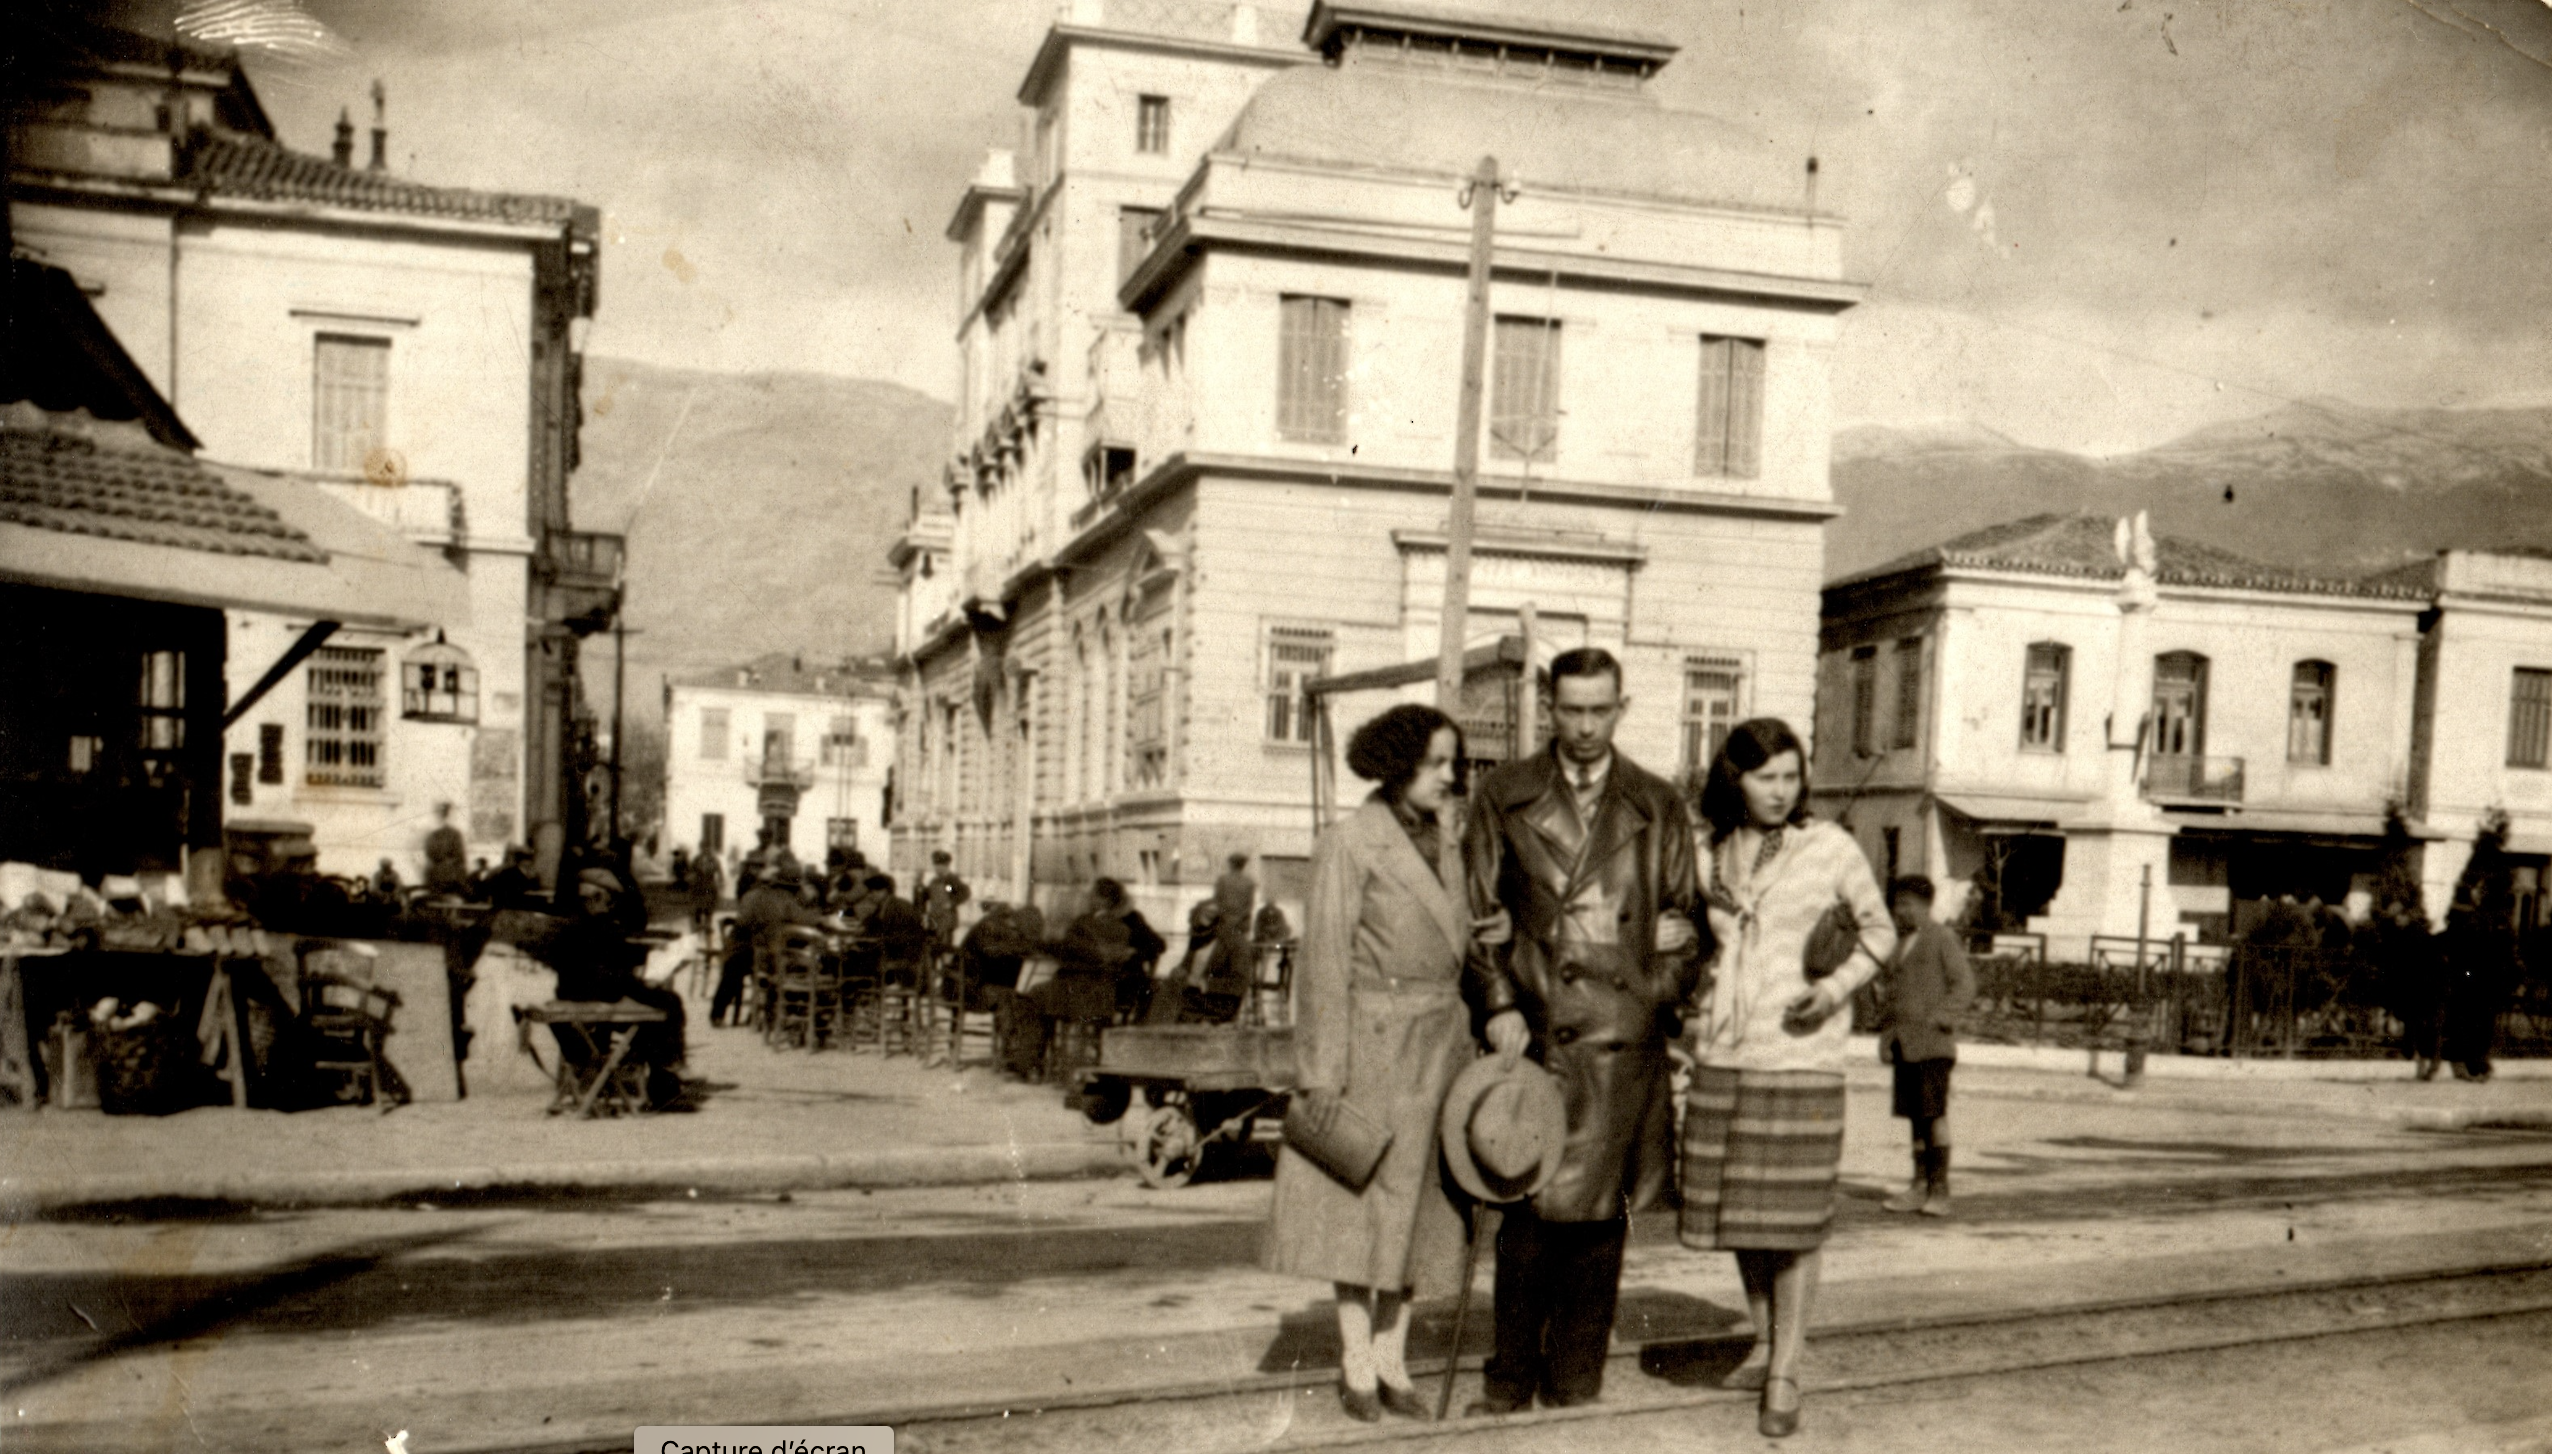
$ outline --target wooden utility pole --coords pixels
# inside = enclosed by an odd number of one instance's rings
[[[1459,715],[1466,636],[1471,554],[1489,312],[1496,207],[1499,199],[1499,169],[1495,157],[1484,156],[1465,190],[1473,214],[1455,455],[1455,482],[1450,506],[1436,699],[1438,709],[1450,715]]]

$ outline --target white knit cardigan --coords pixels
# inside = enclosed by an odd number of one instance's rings
[[[1785,1024],[1784,1008],[1810,988],[1803,965],[1806,942],[1817,920],[1838,898],[1849,905],[1859,925],[1859,947],[1829,978],[1844,999],[1875,976],[1896,945],[1894,926],[1866,858],[1851,835],[1832,824],[1813,820],[1784,830],[1781,847],[1759,873],[1737,859],[1734,834],[1713,848],[1704,829],[1696,855],[1705,876],[1710,922],[1717,941],[1710,977],[1689,1015],[1693,1050],[1700,1065],[1728,1070],[1842,1072],[1848,1057],[1849,1004],[1809,1030]]]

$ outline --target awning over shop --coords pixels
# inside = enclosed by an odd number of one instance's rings
[[[2162,816],[2182,833],[2229,835],[2267,834],[2329,840],[2381,839],[2385,829],[2382,812],[2335,812],[2243,807],[2220,813],[2167,811]],[[2413,838],[2434,841],[2446,834],[2414,820],[2407,826]]]
[[[306,482],[209,465],[151,438],[141,426],[44,411],[18,402],[0,409],[0,581],[189,606],[267,611],[319,620],[408,628],[462,625],[468,618],[467,577],[440,558]]]
[[[2087,800],[2074,798],[1999,794],[1990,792],[1960,791],[1934,794],[1936,801],[1949,810],[1972,821],[1986,834],[2051,831],[2069,819],[2079,817],[2089,806]]]

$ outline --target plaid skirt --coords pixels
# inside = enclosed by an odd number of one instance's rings
[[[1687,1247],[1709,1250],[1813,1250],[1822,1245],[1833,1217],[1845,1111],[1844,1079],[1840,1074],[1802,1071],[1743,1071],[1702,1067],[1694,1071],[1686,1107],[1682,1146],[1680,1238]]]

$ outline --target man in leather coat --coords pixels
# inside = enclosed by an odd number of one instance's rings
[[[1551,1407],[1588,1402],[1600,1393],[1629,1213],[1657,1205],[1669,1194],[1674,1172],[1668,1041],[1699,977],[1695,851],[1688,814],[1675,789],[1611,749],[1613,731],[1626,707],[1618,661],[1598,647],[1558,655],[1550,667],[1553,740],[1550,750],[1500,766],[1473,787],[1464,849],[1474,915],[1506,911],[1514,927],[1508,944],[1472,951],[1469,988],[1493,1049],[1540,1060],[1562,1083],[1569,1125],[1560,1170],[1529,1201],[1506,1207],[1496,1246],[1495,1349],[1475,1413],[1502,1414],[1528,1407],[1537,1394]]]

